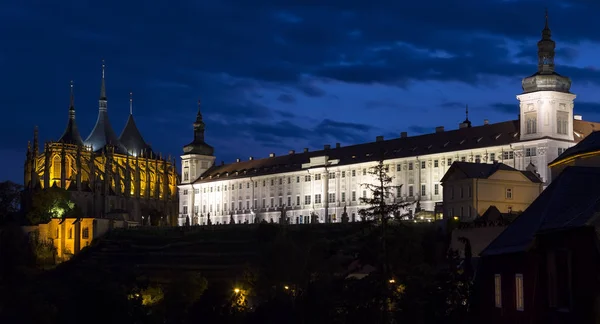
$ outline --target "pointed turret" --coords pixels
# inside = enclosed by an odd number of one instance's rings
[[[104,148],[105,146],[110,145],[114,146],[117,153],[125,154],[127,150],[123,144],[119,140],[110,124],[107,109],[107,101],[105,83],[105,65],[103,60],[102,69],[102,74],[99,104],[99,111],[96,123],[91,133],[85,141],[85,145],[92,147],[93,151],[98,151]]]
[[[469,121],[468,113],[469,115],[468,105],[466,105],[466,109],[465,114],[466,112],[466,118],[463,122],[459,124],[459,128],[470,128],[471,126],[472,125],[470,119]]]
[[[118,140],[126,147],[128,153],[135,156],[139,156],[143,153],[150,153],[151,149],[149,145],[145,142],[135,123],[134,118],[132,112],[132,93],[130,93],[130,114],[128,118],[127,122]]]
[[[189,154],[198,154],[202,155],[213,156],[214,152],[214,148],[206,143],[204,138],[205,128],[201,111],[201,102],[202,101],[198,100],[198,110],[196,120],[193,124],[194,132],[194,140],[190,143],[184,147],[184,153]]]
[[[83,145],[83,141],[76,124],[75,117],[74,94],[73,81],[71,81],[70,86],[70,99],[69,114],[69,118],[68,123],[64,132],[58,141],[63,143],[79,145]]]

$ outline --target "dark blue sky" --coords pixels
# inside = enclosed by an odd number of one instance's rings
[[[374,140],[376,136],[397,137],[403,130],[412,135],[433,131],[436,125],[454,129],[464,118],[464,105],[469,104],[471,120],[477,125],[485,119],[495,122],[517,118],[521,78],[536,72],[536,48],[544,23],[544,8],[548,6],[553,37],[557,43],[557,71],[573,79],[572,91],[577,95],[575,111],[587,120],[600,121],[600,66],[597,58],[600,51],[600,1],[588,0],[534,1],[465,0],[385,1],[343,0],[167,1],[62,1],[29,6],[30,1],[0,1],[0,72],[0,105],[5,116],[0,132],[0,178],[21,182],[27,141],[31,139],[35,124],[39,126],[41,140],[57,140],[68,119],[69,81],[74,79],[78,125],[84,138],[90,133],[97,115],[101,60],[105,58],[109,115],[116,132],[120,133],[128,115],[128,92],[134,92],[134,114],[141,132],[156,151],[177,156],[191,139],[197,99],[202,97],[208,142],[216,148],[217,161],[288,153],[290,149],[317,148],[340,141],[344,145]]]

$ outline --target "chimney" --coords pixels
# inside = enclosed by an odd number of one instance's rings
[[[295,154],[295,150],[290,150],[289,153],[291,155]]]
[[[270,152],[269,157],[273,158],[271,157],[275,157],[275,153],[271,153]]]
[[[407,138],[407,132],[401,132],[400,138]]]
[[[384,136],[377,136],[376,138],[376,142],[379,142],[384,141]]]
[[[304,148],[303,151],[303,153],[308,153],[309,151],[309,149],[308,148]]]
[[[574,115],[574,120],[578,120],[581,121],[582,119],[582,115]]]
[[[435,128],[435,132],[438,133],[444,132],[444,126],[439,126]]]
[[[324,150],[329,150],[330,149],[330,145],[329,144],[325,144],[324,146]]]
[[[240,162],[241,161],[240,158],[236,158],[236,162]]]
[[[340,143],[336,143],[336,146],[334,147],[339,148],[341,147],[341,144]]]
[[[249,158],[250,162],[251,161],[254,159],[251,155]]]
[[[489,120],[488,119],[484,119],[484,125],[489,125]]]

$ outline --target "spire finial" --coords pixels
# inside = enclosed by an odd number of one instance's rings
[[[468,110],[468,103],[466,106],[466,112],[465,110],[466,114],[466,121],[470,120],[468,118],[469,111]]]
[[[106,95],[105,78],[105,67],[106,69],[105,61],[106,60],[102,59],[102,74],[101,83],[100,96],[100,100],[106,100]]]
[[[74,111],[74,83],[72,79],[70,82],[70,105],[69,109],[70,111]]]
[[[201,105],[201,99],[198,99],[198,108],[197,117],[197,121],[201,121],[202,120]]]
[[[548,18],[548,10],[546,7],[545,12],[545,28],[548,29],[549,29]]]
[[[545,14],[545,26],[542,32],[542,36],[541,40],[537,43],[538,49],[538,73],[549,74],[554,72],[555,43],[552,39],[551,31],[549,27],[548,9],[546,7]]]
[[[129,98],[130,104],[130,115],[132,115],[132,109],[133,105],[132,101],[133,103],[133,97],[132,99],[133,93],[131,92],[129,93],[130,99]]]

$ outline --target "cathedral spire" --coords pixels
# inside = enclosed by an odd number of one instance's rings
[[[132,94],[133,96],[132,92],[129,93],[130,96],[129,101],[129,105],[130,115],[132,115],[133,103]]]
[[[548,16],[548,11],[546,8],[545,17],[545,26],[542,32],[542,36],[541,40],[537,43],[538,49],[538,73],[543,74],[550,74],[554,73],[555,64],[554,66],[555,48],[556,44],[551,37],[552,36],[551,31],[549,27]]]
[[[72,79],[70,82],[70,98],[69,115],[70,119],[74,119],[75,118],[75,114],[74,95],[74,83]]]
[[[83,141],[78,130],[75,120],[75,115],[74,92],[74,85],[73,81],[70,81],[70,94],[69,115],[69,119],[66,128],[58,142],[79,145],[83,145]]]
[[[106,101],[107,99],[106,95],[105,76],[105,62],[106,61],[102,60],[102,76],[101,81],[100,98],[98,99]]]

